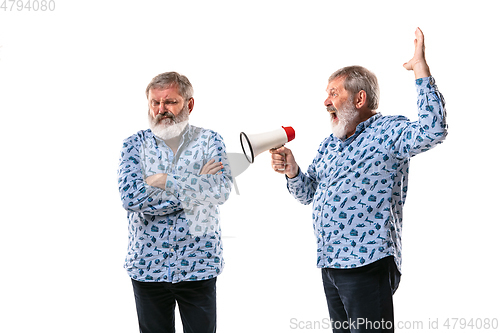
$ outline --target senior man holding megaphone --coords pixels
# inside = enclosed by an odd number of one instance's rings
[[[417,27],[414,57],[403,66],[415,74],[419,116],[418,121],[412,122],[402,116],[383,116],[377,112],[379,97],[379,88],[376,76],[363,67],[353,66],[340,69],[330,76],[326,91],[328,95],[324,103],[331,119],[333,133],[320,144],[317,155],[305,173],[299,167],[291,150],[285,147],[271,150],[273,170],[281,174],[286,174],[288,191],[303,204],[313,204],[313,223],[317,241],[317,266],[322,269],[322,277],[333,332],[394,332],[394,318],[392,297],[399,284],[401,268],[401,246],[402,212],[407,192],[410,157],[430,149],[443,141],[447,134],[445,102],[432,77],[425,58],[424,35]]]

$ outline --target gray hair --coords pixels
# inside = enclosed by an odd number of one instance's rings
[[[379,104],[380,95],[378,83],[376,76],[371,72],[365,68],[360,66],[350,66],[339,69],[331,75],[328,81],[329,82],[339,77],[344,77],[344,87],[352,96],[362,90],[366,91],[367,99],[367,105],[371,110],[375,110],[378,108]]]
[[[149,97],[149,92],[151,89],[162,88],[167,88],[173,86],[177,86],[179,93],[185,100],[190,100],[193,96],[193,88],[190,82],[187,77],[176,72],[167,72],[158,75],[151,80],[146,89],[146,96]]]

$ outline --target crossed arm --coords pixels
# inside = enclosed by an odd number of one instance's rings
[[[145,180],[148,185],[159,188],[165,190],[165,186],[167,179],[167,173],[159,173],[148,177]],[[205,164],[201,170],[199,174],[208,174],[215,175],[223,169],[223,165],[222,162],[215,163],[215,159],[212,159]]]
[[[124,141],[121,154],[118,175],[118,183],[123,207],[128,211],[137,212],[152,215],[164,215],[179,211],[191,205],[207,202],[219,205],[226,201],[231,189],[232,180],[230,170],[226,169],[228,164],[224,145],[221,138],[216,136],[210,146],[209,156],[214,157],[200,169],[200,173],[170,174],[157,174],[144,179],[143,167],[141,163],[141,138],[135,135]],[[223,164],[214,161],[220,160]]]

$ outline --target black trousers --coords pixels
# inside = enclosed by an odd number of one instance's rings
[[[323,282],[333,333],[358,332],[394,332],[394,322],[393,301],[392,297],[398,287],[400,279],[400,274],[394,262],[393,255],[362,267],[349,269],[322,268],[322,274]]]
[[[179,307],[179,311],[183,326],[184,333],[214,333],[216,330],[216,278],[199,281],[188,281],[175,283],[161,282],[140,282],[132,279],[138,317],[140,330],[141,333],[171,333],[175,332],[175,307],[177,302]]]

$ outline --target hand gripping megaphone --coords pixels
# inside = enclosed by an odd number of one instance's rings
[[[282,126],[280,129],[264,133],[250,135],[243,132],[240,133],[240,140],[243,151],[247,159],[251,163],[253,163],[256,156],[265,151],[271,149],[278,148],[282,146],[286,143],[292,141],[295,137],[295,130],[291,127],[286,127]]]

